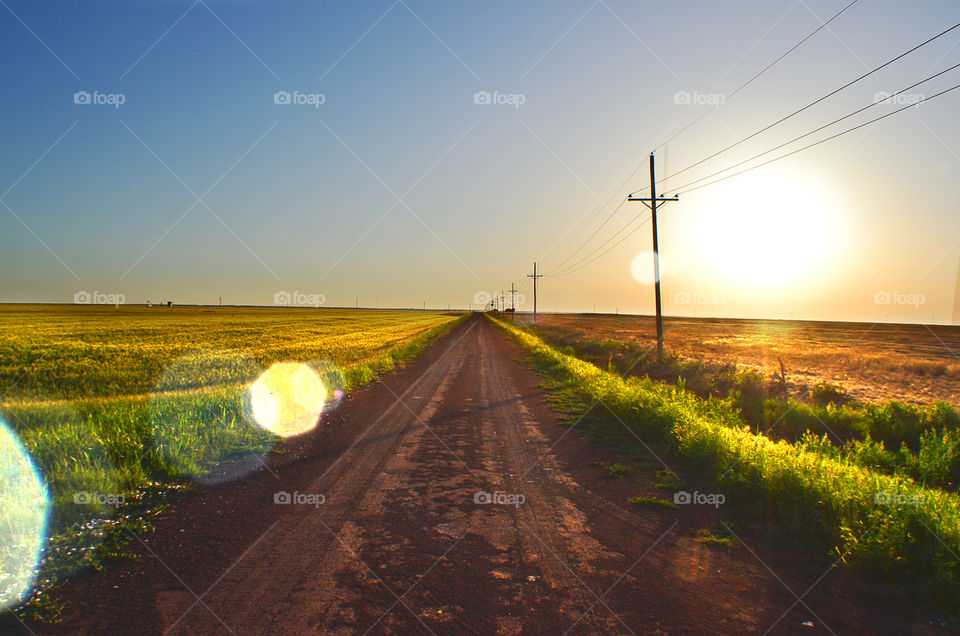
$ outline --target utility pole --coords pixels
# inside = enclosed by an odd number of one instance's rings
[[[650,152],[650,198],[628,197],[628,201],[640,201],[651,210],[652,237],[654,268],[654,278],[657,336],[658,362],[663,360],[663,333],[661,299],[660,282],[660,272],[657,225],[657,208],[662,204],[668,201],[677,201],[679,196],[666,197],[662,195],[658,198],[656,194],[656,183],[654,161],[654,153]]]
[[[533,274],[528,274],[527,277],[533,278],[533,296],[534,300],[533,315],[533,322],[536,323],[537,317],[537,279],[544,276],[541,274],[537,274],[537,265],[535,261],[534,263]]]
[[[511,308],[513,313],[515,313],[515,293],[516,291],[514,283],[511,283]]]

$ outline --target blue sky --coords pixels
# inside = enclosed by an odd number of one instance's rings
[[[727,94],[848,3],[844,1],[703,3],[569,2],[165,2],[9,2],[0,9],[0,46],[4,47],[0,168],[0,253],[0,300],[70,302],[78,290],[123,294],[129,302],[172,299],[179,302],[270,304],[279,290],[324,295],[327,305],[464,306],[480,293],[521,285],[526,307],[532,301],[527,273],[535,259],[551,274],[628,192],[645,185],[647,152],[703,112],[704,105],[681,103]],[[960,247],[958,91],[788,159],[684,196],[661,212],[666,312],[705,315],[950,322]],[[951,1],[907,3],[862,0],[785,59],[657,154],[665,176],[735,141],[959,21],[960,9]],[[667,183],[675,187],[764,150],[960,61],[960,29],[764,135]],[[541,280],[540,307],[549,310],[652,311],[652,289],[631,276],[631,261],[651,247],[646,226],[586,268]],[[589,253],[642,210],[627,203],[567,265]],[[323,96],[321,105],[273,103],[277,91]],[[928,95],[960,82],[960,68],[912,92]],[[74,103],[78,90],[99,96],[122,95],[123,105]],[[477,91],[496,93],[518,104],[476,104]],[[841,129],[895,108],[883,105],[836,128]]]

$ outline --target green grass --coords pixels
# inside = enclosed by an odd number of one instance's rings
[[[565,402],[572,403],[571,394],[600,401],[641,438],[664,446],[709,480],[733,502],[747,505],[778,521],[782,531],[801,533],[820,554],[832,553],[834,558],[915,586],[919,598],[932,601],[955,615],[960,601],[960,498],[956,493],[927,487],[902,474],[886,474],[847,460],[755,433],[745,427],[739,413],[724,399],[703,399],[681,387],[638,377],[625,378],[550,347],[537,337],[510,324],[494,320],[528,350],[538,370],[550,379],[550,386],[566,395]]]
[[[695,542],[711,545],[715,545],[729,549],[735,547],[735,537],[725,529],[723,532],[717,533],[710,529],[702,528],[697,530],[696,536],[694,539]]]
[[[600,461],[596,461],[591,464],[603,468],[606,473],[605,476],[609,478],[617,478],[630,473],[633,471],[628,467],[623,465],[618,462],[610,464]]]
[[[667,508],[677,508],[678,506],[673,502],[660,498],[653,498],[639,495],[628,500],[629,503],[640,506],[647,506]]]
[[[224,460],[282,450],[282,441],[253,424],[243,389],[274,361],[304,362],[317,372],[331,396],[335,390],[349,391],[412,359],[440,334],[467,317],[461,314],[436,312],[174,307],[0,306],[0,418],[7,422],[38,470],[52,502],[48,556],[41,574],[44,587],[66,572],[121,554],[109,546],[119,530],[158,508],[143,502],[148,493],[169,492],[171,484],[188,484]],[[0,515],[0,530],[18,527],[28,511],[4,500]],[[107,494],[125,499],[119,509],[108,502],[77,503],[78,493]],[[0,482],[5,497],[17,480],[3,478]],[[0,563],[12,548],[0,545]]]

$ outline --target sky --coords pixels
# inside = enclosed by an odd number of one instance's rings
[[[538,261],[540,311],[653,312],[651,237],[646,208],[623,198],[649,184],[648,154],[655,149],[660,192],[681,196],[658,210],[664,311],[669,315],[952,323],[960,262],[960,89],[777,162],[687,193],[684,185],[779,145],[960,62],[959,28],[809,109],[707,162],[675,174],[960,22],[956,2],[860,0],[741,91],[730,94],[851,1],[633,2],[425,2],[420,0],[273,2],[234,1],[42,2],[4,0],[0,9],[0,46],[3,50],[0,105],[0,302],[107,301],[248,304],[464,308],[516,283],[522,310],[532,309],[531,267]],[[957,69],[768,156],[773,157],[960,84]],[[704,119],[670,139],[709,109]]]

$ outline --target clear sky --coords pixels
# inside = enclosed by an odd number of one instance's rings
[[[0,132],[0,300],[70,302],[78,291],[123,294],[128,301],[271,304],[279,291],[321,298],[329,305],[466,307],[476,294],[519,286],[529,309],[532,261],[541,263],[541,310],[652,312],[652,287],[644,282],[650,246],[649,224],[586,267],[558,277],[645,209],[638,203],[625,203],[582,250],[568,259],[625,195],[647,181],[646,154],[848,4],[849,0],[709,2],[392,2],[236,2],[232,1],[44,2],[5,0],[0,10],[0,46],[3,50]],[[790,158],[682,196],[659,214],[665,310],[667,314],[951,322],[960,256],[960,89]],[[860,0],[833,23],[657,153],[659,175],[669,175],[795,110],[959,21],[960,7],[955,1]],[[960,61],[960,28],[776,128],[666,183],[670,190],[784,142]],[[899,107],[882,104],[804,141],[813,141]],[[960,83],[959,68],[910,92],[926,96]],[[282,90],[301,103],[274,103]]]

